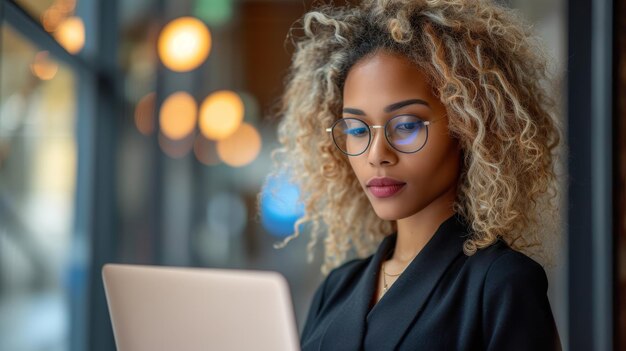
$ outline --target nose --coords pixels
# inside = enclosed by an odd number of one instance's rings
[[[372,140],[368,152],[368,162],[373,166],[387,166],[395,164],[397,161],[397,156],[394,149],[389,144],[385,137],[384,132],[385,134],[384,128],[372,128]]]

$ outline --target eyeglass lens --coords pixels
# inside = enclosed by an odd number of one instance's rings
[[[401,152],[410,153],[418,151],[425,144],[427,137],[426,127],[420,119],[415,116],[409,115],[402,115],[392,118],[386,125],[385,135],[392,147]],[[355,118],[341,118],[333,125],[332,134],[335,143],[340,150],[349,155],[358,155],[365,152],[371,141],[371,131],[367,124],[360,120]]]

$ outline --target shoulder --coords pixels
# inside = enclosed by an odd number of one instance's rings
[[[486,284],[494,284],[502,281],[524,283],[547,288],[547,279],[545,271],[539,263],[521,252],[510,249],[507,252],[497,257],[490,265],[486,275]]]
[[[542,265],[527,255],[508,246],[501,238],[489,247],[477,251],[474,255],[468,258],[468,263],[472,265],[474,269],[481,271],[487,283],[492,283],[504,279],[509,280],[514,277],[535,280],[540,280],[546,276],[545,271]]]
[[[558,333],[547,295],[548,281],[544,268],[537,262],[528,256],[507,246],[505,242],[499,240],[496,244],[478,251],[475,255],[475,261],[480,269],[482,276],[482,290],[481,295],[483,340],[488,350],[522,349],[535,350],[561,350]]]
[[[489,247],[479,250],[472,256],[468,258],[468,262],[473,266],[472,268],[481,277],[483,289],[483,297],[486,299],[493,298],[520,297],[531,294],[538,296],[545,295],[548,288],[548,281],[546,273],[542,265],[522,252],[510,248],[503,240],[499,239],[498,241]]]

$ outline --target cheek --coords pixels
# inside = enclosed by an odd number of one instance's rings
[[[420,154],[416,154],[405,162],[406,168],[406,175],[413,183],[426,189],[436,190],[435,188],[450,182],[451,178],[454,178],[458,172],[458,155],[451,144],[445,143],[436,146],[433,142],[430,148],[425,148],[419,152]]]
[[[354,174],[360,179],[363,168],[362,162],[361,162],[359,157],[349,157],[349,162]]]
[[[421,188],[428,187],[428,184],[433,180],[434,172],[433,165],[431,161],[424,157],[417,157],[413,159],[407,160],[406,165],[404,168],[403,176],[404,176],[407,182],[414,186]]]

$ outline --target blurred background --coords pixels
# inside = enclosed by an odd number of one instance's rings
[[[279,178],[269,183],[274,193],[262,194],[260,210],[255,201],[271,165],[270,151],[277,146],[275,135],[277,121],[271,109],[280,96],[293,48],[285,41],[290,26],[312,6],[310,0],[0,0],[0,351],[115,350],[100,272],[105,262],[273,270],[282,273],[289,282],[300,331],[313,293],[323,278],[319,270],[323,253],[319,245],[314,263],[306,264],[306,235],[290,242],[285,249],[274,249],[272,245],[291,233],[295,220],[302,215],[297,188]],[[564,347],[573,350],[626,350],[626,108],[625,1],[510,0],[500,2],[514,8],[531,21],[552,57],[568,151],[558,165],[562,169],[563,239],[556,254],[556,266],[548,269],[550,300]]]

